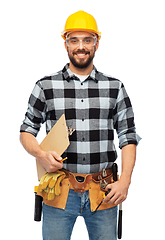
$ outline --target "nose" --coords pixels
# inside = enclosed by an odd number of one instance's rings
[[[79,40],[79,48],[82,49],[84,48],[83,41],[81,40]]]

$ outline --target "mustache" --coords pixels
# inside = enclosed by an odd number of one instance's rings
[[[86,49],[81,49],[83,50],[78,50],[73,52],[73,55],[78,54],[90,54],[90,52],[85,50]]]

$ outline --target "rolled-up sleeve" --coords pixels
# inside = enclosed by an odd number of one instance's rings
[[[45,122],[46,114],[46,105],[44,92],[42,86],[40,82],[38,81],[35,86],[31,94],[29,99],[27,112],[26,112],[24,121],[20,128],[20,132],[28,132],[34,135],[35,136],[37,136],[41,126],[41,124]]]
[[[115,108],[114,109],[114,127],[116,130],[118,135],[119,141],[119,147],[121,148],[129,144],[133,144],[138,145],[139,141],[141,140],[140,136],[136,133],[136,130],[134,120],[134,115],[131,103],[123,84],[121,83],[120,89],[119,90]]]

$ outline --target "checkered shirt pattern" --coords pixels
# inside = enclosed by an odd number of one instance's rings
[[[69,63],[62,70],[50,76],[47,76],[37,82],[33,90],[29,100],[28,107],[20,132],[28,132],[36,136],[40,129],[42,123],[46,122],[46,131],[48,133],[60,117],[65,114],[67,126],[77,129],[70,138],[70,145],[63,155],[63,157],[69,157],[64,163],[64,168],[72,172],[83,173],[92,173],[100,171],[104,168],[110,168],[117,157],[117,153],[114,144],[114,130],[115,128],[119,139],[119,147],[121,148],[126,145],[131,144],[137,145],[140,139],[135,130],[134,116],[130,100],[121,81],[106,75],[100,72],[94,67],[92,72],[84,82],[82,82],[73,74],[69,68]]]

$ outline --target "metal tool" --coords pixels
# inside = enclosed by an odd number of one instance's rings
[[[114,182],[117,181],[117,177],[118,167],[116,163],[115,162],[112,166],[113,180]],[[93,216],[95,214],[98,209],[101,205],[103,201],[104,198],[110,193],[111,189],[110,189],[106,192],[105,193],[103,196],[103,199],[102,200],[99,204],[95,210],[92,214]],[[107,185],[109,183],[106,183],[106,187]]]

